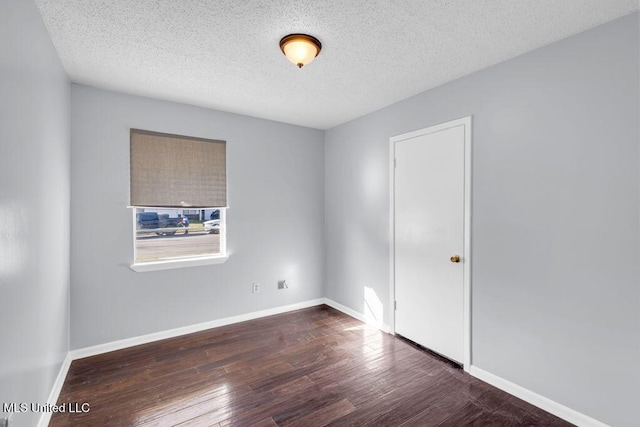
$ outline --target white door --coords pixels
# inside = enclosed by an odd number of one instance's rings
[[[395,297],[396,303],[395,332],[456,362],[464,363],[464,266],[465,184],[465,122],[456,126],[449,127],[442,125],[409,134],[407,138],[398,137],[393,139],[395,155],[394,198]]]

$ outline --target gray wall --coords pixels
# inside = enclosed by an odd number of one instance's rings
[[[622,426],[636,422],[635,406],[640,399],[640,266],[639,37],[637,13],[422,94],[326,132],[74,85],[71,89],[33,2],[8,0],[0,5],[0,292],[1,308],[0,402],[45,402],[69,345],[69,251],[71,255],[72,320],[71,349],[327,296],[364,314],[364,288],[372,289],[384,305],[385,323],[389,323],[389,256],[388,137],[467,115],[473,115],[473,364],[611,425]],[[128,131],[130,127],[227,140],[229,188],[228,236],[229,262],[220,265],[145,273],[131,272],[133,227],[128,202]],[[16,415],[16,425],[34,425],[37,414]],[[290,280],[289,291],[276,291],[277,279]],[[262,293],[251,295],[251,282],[262,282]]]
[[[46,402],[62,362],[69,348],[69,265],[70,85],[33,1],[3,0],[0,4],[0,340],[0,402]],[[34,426],[39,414],[25,413],[14,415],[16,426]]]
[[[363,313],[363,289],[370,286],[384,303],[386,323],[390,321],[389,286],[389,137],[472,114],[473,118],[472,201],[472,364],[610,425],[623,426],[637,423],[637,405],[640,400],[640,346],[639,67],[638,17],[636,13],[458,80],[328,131],[326,137],[326,296]]]
[[[323,297],[324,132],[306,128],[184,105],[100,90],[73,84],[72,89],[72,123],[71,176],[72,180],[71,275],[71,347],[74,349]],[[129,201],[129,128],[137,128],[227,141],[228,190],[227,245],[230,258],[225,264],[143,273],[132,272],[129,267],[133,259],[133,224]],[[291,283],[287,291],[277,291],[277,279],[286,279]],[[262,284],[261,293],[251,294],[252,281]]]

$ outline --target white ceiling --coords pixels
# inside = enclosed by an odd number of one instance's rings
[[[321,129],[327,129],[444,83],[638,10],[638,0],[90,0],[35,0],[64,66],[73,82],[129,93],[170,100]],[[278,43],[283,36],[295,32],[308,33],[320,39],[324,48],[314,62],[300,70],[281,54]]]

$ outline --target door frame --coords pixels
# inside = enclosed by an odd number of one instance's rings
[[[390,157],[389,167],[390,181],[390,241],[391,248],[390,253],[390,285],[389,306],[392,312],[390,319],[390,332],[395,336],[395,317],[396,313],[395,306],[395,144],[398,142],[460,126],[464,126],[464,222],[463,227],[464,237],[463,260],[463,369],[468,372],[471,365],[471,245],[471,154],[472,115],[391,137],[389,141]]]

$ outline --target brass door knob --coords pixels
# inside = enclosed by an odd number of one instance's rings
[[[458,255],[453,255],[452,257],[451,255],[450,261],[453,263],[459,263],[460,261],[460,256]]]

